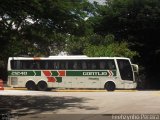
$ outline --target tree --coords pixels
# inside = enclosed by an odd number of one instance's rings
[[[105,5],[103,6],[99,6],[97,9],[98,13],[94,20],[94,30],[97,34],[104,35],[109,33],[114,34],[117,41],[125,39],[128,42],[132,44],[130,48],[139,52],[140,57],[138,60],[141,65],[145,67],[147,79],[150,79],[149,83],[160,88],[160,85],[157,84],[159,76],[159,72],[157,71],[157,67],[160,67],[160,51],[159,53],[160,48],[160,44],[158,40],[159,39],[160,27],[159,20],[160,22],[160,1],[158,0],[107,0]]]
[[[92,6],[89,2],[85,1],[78,0],[72,0],[68,1],[64,0],[34,0],[30,1],[26,0],[0,0],[0,39],[1,43],[0,52],[1,50],[0,56],[0,60],[6,67],[8,57],[11,56],[29,55],[30,54],[34,56],[43,56],[54,55],[65,49],[66,41],[69,35],[82,36],[85,34],[89,34],[93,30],[90,28],[89,30],[89,24],[84,20],[88,16],[88,12]]]
[[[24,0],[16,0],[18,1],[11,0],[5,1],[7,0],[0,0],[0,28],[1,32],[0,35],[0,39],[3,44],[1,48],[1,52],[0,57],[4,57],[5,54],[7,59],[8,56],[17,56],[22,54],[26,54],[30,53],[36,55],[37,51],[39,52],[38,54],[44,55],[55,54],[54,50],[61,49],[62,44],[65,45],[65,39],[61,40],[69,35],[82,36],[89,33],[91,30],[88,29],[89,24],[84,21],[85,17],[87,17],[88,13],[92,6],[89,2],[85,1],[81,1],[73,0],[69,1],[61,0],[62,1],[56,0],[34,0],[30,1]],[[60,43],[62,43],[59,48],[58,48]]]

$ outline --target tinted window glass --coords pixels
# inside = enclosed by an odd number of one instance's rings
[[[108,70],[115,70],[116,68],[114,60],[101,60],[100,63],[100,69],[103,70],[103,69]]]
[[[66,66],[67,68],[65,69],[74,70],[81,70],[82,68],[82,61],[78,60],[70,60],[66,61]],[[83,67],[84,67],[84,66],[83,65]]]
[[[122,80],[133,80],[133,75],[131,65],[129,61],[127,60],[117,60],[120,73]]]
[[[116,69],[115,65],[114,60],[12,60],[11,63],[11,68],[14,69],[21,70],[19,69],[33,70],[31,69],[40,70],[50,70],[48,69],[55,70],[68,70],[66,69],[73,70],[100,70],[98,69],[103,70],[114,70]]]
[[[46,69],[48,67],[48,63],[46,61],[32,60],[12,60],[11,63],[11,69],[20,70],[24,69],[25,70],[37,69],[36,70],[42,69]]]
[[[20,61],[11,60],[11,69],[20,69]]]
[[[80,62],[82,63],[82,68],[83,70],[87,70],[87,62],[85,61]]]

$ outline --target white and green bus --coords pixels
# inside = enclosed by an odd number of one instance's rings
[[[129,58],[119,57],[97,57],[77,56],[52,56],[48,57],[10,57],[8,61],[8,85],[12,87],[25,87],[29,90],[39,90],[43,91],[54,88],[87,88],[105,89],[109,91],[112,91],[116,89],[135,89],[137,85],[136,82],[135,72],[138,72],[138,65],[134,64],[131,64],[131,62]]]

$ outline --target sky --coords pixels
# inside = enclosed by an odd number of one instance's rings
[[[106,0],[88,0],[92,3],[95,1],[100,3],[98,4],[103,4]]]

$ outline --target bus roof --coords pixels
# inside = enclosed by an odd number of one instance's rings
[[[93,59],[97,59],[95,60],[100,59],[125,59],[129,60],[129,58],[123,57],[90,57],[83,55],[73,55],[71,56],[56,56],[42,57],[9,57],[9,60],[76,60],[87,59],[91,59],[89,60]]]

